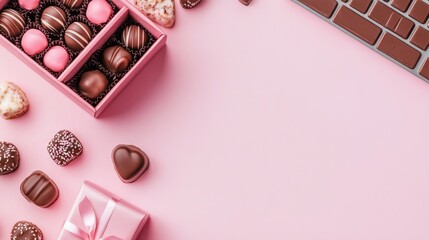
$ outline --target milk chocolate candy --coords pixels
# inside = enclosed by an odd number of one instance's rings
[[[186,9],[190,9],[195,7],[200,4],[203,0],[180,0],[180,3],[182,7]]]
[[[58,166],[66,166],[78,157],[83,152],[83,147],[81,143],[78,139],[74,134],[67,130],[62,130],[57,133],[49,143],[47,149],[50,156]]]
[[[241,3],[247,6],[248,5],[249,5],[252,0],[240,0]]]
[[[43,240],[43,235],[41,230],[34,224],[30,222],[26,221],[20,221],[14,224],[11,234],[10,239],[13,240]]]
[[[0,141],[0,175],[5,175],[13,172],[18,168],[20,160],[20,155],[18,150],[15,145],[12,144],[12,143]]]
[[[49,178],[46,174],[40,171],[35,171],[28,177],[22,182],[20,189],[22,194],[29,202],[33,203],[39,207],[46,208],[52,205],[57,199],[59,195],[59,191],[54,181]]]
[[[117,173],[120,179],[125,183],[131,183],[135,181],[139,178],[145,173],[149,166],[149,159],[147,155],[143,151],[137,147],[132,145],[117,145],[112,152],[112,159]]]

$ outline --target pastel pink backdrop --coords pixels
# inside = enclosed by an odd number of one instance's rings
[[[12,225],[22,219],[33,221],[40,226],[48,240],[56,238],[83,181],[90,180],[105,187],[151,213],[151,220],[140,238],[150,240],[258,240],[263,239],[324,240],[341,239],[356,240],[423,240],[429,237],[429,147],[429,85],[373,52],[288,0],[256,0],[247,8],[235,0],[207,0],[198,9],[184,11],[176,1],[178,19],[175,28],[166,31],[169,37],[168,46],[149,64],[101,117],[95,120],[21,63],[6,50],[1,48],[0,80],[15,81],[26,91],[31,102],[31,111],[21,119],[0,122],[0,139],[16,143],[22,155],[22,162],[18,172],[0,178],[1,199],[0,210],[0,239],[7,239]],[[142,147],[152,159],[149,172],[134,184],[124,185],[115,174],[110,158],[110,151],[118,143],[130,143]],[[62,193],[52,208],[42,209],[28,203],[19,193],[19,183],[35,169],[43,170],[57,182]],[[73,131],[81,140],[85,148],[83,156],[73,164],[65,168],[57,167],[47,154],[46,145],[55,132],[64,128]]]

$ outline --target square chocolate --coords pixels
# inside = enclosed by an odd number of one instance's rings
[[[62,130],[57,133],[49,143],[47,149],[50,156],[58,166],[66,166],[79,156],[83,152],[83,147],[81,143],[78,139],[74,134],[67,130]]]

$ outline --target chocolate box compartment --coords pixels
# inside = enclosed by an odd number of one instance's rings
[[[110,0],[117,6],[119,10],[107,24],[90,42],[57,78],[44,68],[37,63],[33,59],[2,35],[0,37],[0,44],[10,51],[28,66],[74,102],[84,110],[94,117],[97,118],[119,94],[134,78],[138,73],[166,44],[167,36],[158,27],[139,11],[130,3],[125,0]],[[131,17],[141,25],[149,32],[153,35],[156,40],[150,48],[141,58],[125,75],[102,100],[95,108],[77,94],[64,83],[75,75],[91,57],[93,53],[103,46],[109,40],[111,36],[128,17]],[[0,0],[0,6],[4,6],[8,4],[8,0]]]

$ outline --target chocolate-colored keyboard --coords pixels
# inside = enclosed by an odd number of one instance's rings
[[[293,0],[345,32],[354,37],[364,44],[398,64],[410,72],[423,79],[429,82],[429,53],[427,52],[429,44],[429,29],[428,25],[429,11],[429,0]]]

